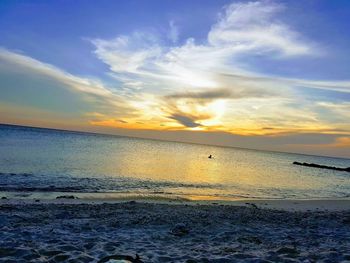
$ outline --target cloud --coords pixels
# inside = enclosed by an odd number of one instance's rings
[[[131,114],[132,110],[126,101],[119,95],[107,87],[100,81],[96,79],[86,78],[73,75],[52,65],[40,61],[23,54],[13,52],[3,48],[0,48],[0,71],[6,72],[15,70],[18,78],[32,76],[30,80],[34,77],[38,79],[41,85],[48,85],[51,87],[66,89],[74,93],[88,105],[101,111],[98,115],[102,112],[105,114],[126,115]],[[48,84],[44,82],[43,77],[49,80]],[[40,98],[42,94],[38,93],[36,97]],[[38,90],[45,87],[38,87]],[[55,98],[50,98],[50,100],[55,100]],[[56,85],[52,84],[54,83],[59,83]],[[1,66],[5,67],[2,70]],[[50,86],[50,79],[52,83]]]
[[[94,116],[87,116],[93,125],[100,125],[133,129],[164,129],[221,131],[245,135],[276,135],[307,132],[334,133],[341,130],[343,135],[350,130],[349,124],[346,122],[348,106],[341,107],[303,97],[296,90],[303,87],[344,92],[350,92],[350,80],[336,81],[299,79],[258,73],[250,61],[258,55],[269,60],[288,60],[296,57],[315,56],[319,55],[319,47],[283,21],[283,13],[287,6],[270,1],[261,1],[234,3],[224,7],[216,22],[210,28],[205,39],[200,41],[191,37],[180,41],[178,27],[174,21],[170,21],[167,35],[162,37],[149,32],[136,31],[128,35],[119,35],[110,39],[90,39],[94,49],[94,55],[108,66],[106,74],[116,80],[117,89],[112,89],[100,80],[72,75],[67,72],[24,55],[0,49],[0,58],[29,69],[37,74],[43,74],[64,83],[67,88],[87,98],[87,103],[96,103],[98,99],[99,109],[92,109]],[[344,122],[335,121],[335,114]]]
[[[281,4],[277,4],[270,1],[258,1],[254,2],[234,3],[227,7],[217,23],[212,28],[208,35],[208,42],[214,46],[229,46],[233,47],[238,46],[242,47],[242,50],[246,52],[278,52],[285,56],[306,55],[312,54],[313,50],[310,44],[305,41],[301,40],[301,36],[287,25],[278,20],[277,16],[285,7]]]
[[[268,90],[264,90],[251,88],[247,89],[243,88],[219,88],[217,89],[208,89],[196,91],[190,91],[180,92],[172,94],[165,96],[165,98],[170,99],[195,99],[199,101],[204,100],[227,99],[234,99],[253,98],[257,98],[270,97],[277,96],[277,93],[274,93]]]
[[[315,151],[318,155],[320,152],[329,154],[332,150],[336,149],[342,154],[338,154],[348,158],[350,155],[349,156],[350,141],[350,137],[348,136],[343,136],[335,135],[334,138],[328,138],[333,140],[329,142],[323,138],[319,138],[319,139],[313,142],[312,140],[310,141],[306,141],[302,144],[300,139],[297,143],[291,144],[287,144],[288,147],[295,148],[300,148],[298,149],[307,148],[309,152]]]
[[[317,102],[317,106],[332,113],[331,115],[335,121],[343,122],[344,119],[346,119],[350,120],[350,102],[337,103],[329,102]],[[349,122],[345,122],[344,124],[346,125],[350,125]]]
[[[31,70],[38,74],[42,74],[53,78],[65,84],[72,89],[76,91],[103,97],[108,97],[112,95],[112,92],[104,87],[101,83],[96,80],[92,80],[90,79],[77,77],[62,70],[50,64],[44,63],[25,55],[13,52],[3,48],[0,48],[0,60],[17,65],[18,65]]]
[[[200,126],[200,124],[195,122],[195,119],[192,119],[191,117],[178,114],[172,114],[172,115],[168,117],[177,121],[186,127],[192,128]]]
[[[122,35],[109,40],[95,39],[90,41],[95,47],[95,55],[109,66],[111,72],[109,74],[122,83],[124,88],[137,87],[138,90],[150,90],[160,94],[177,90],[182,87],[191,88],[225,88],[230,85],[233,89],[254,76],[264,82],[264,87],[260,90],[269,89],[266,84],[271,84],[281,83],[285,86],[290,86],[289,80],[270,79],[268,83],[262,78],[267,76],[260,76],[253,72],[248,72],[239,66],[242,55],[247,56],[254,54],[262,54],[271,57],[271,52],[283,57],[309,55],[313,53],[314,46],[303,40],[300,35],[278,19],[278,14],[283,10],[283,6],[269,1],[259,1],[254,2],[235,3],[226,7],[224,11],[208,33],[207,41],[198,44],[194,38],[188,38],[184,44],[176,46],[178,35],[178,29],[174,22],[170,22],[169,36],[172,40],[173,46],[165,45],[163,41],[154,35],[146,32],[135,32],[128,36]],[[241,79],[237,79],[235,85],[224,83],[227,79],[226,74],[241,75]],[[253,84],[249,83],[251,87],[260,83]],[[245,84],[246,89],[251,88]]]
[[[131,36],[127,36],[123,35],[110,40],[97,39],[91,40],[92,44],[96,47],[95,53],[99,59],[100,59],[110,66],[111,71],[115,72],[124,73],[136,73],[140,72],[143,66],[150,60],[156,57],[160,52],[158,45],[157,40],[153,35],[139,32],[134,32]]]
[[[97,57],[109,66],[110,70],[109,74],[120,82],[123,90],[139,116],[134,121],[146,120],[148,124],[159,128],[159,122],[163,127],[182,128],[218,129],[241,134],[278,134],[282,133],[320,130],[324,131],[336,128],[347,130],[348,126],[335,124],[330,118],[326,119],[318,110],[320,106],[314,101],[310,101],[298,95],[296,89],[302,87],[348,92],[350,91],[350,81],[324,81],[290,78],[260,74],[249,68],[244,59],[255,55],[264,56],[270,59],[282,59],[287,60],[291,57],[319,55],[319,47],[283,22],[282,12],[287,8],[282,4],[271,1],[257,1],[230,4],[224,8],[217,21],[209,30],[206,41],[199,42],[190,37],[180,45],[178,39],[178,30],[174,22],[170,22],[169,36],[172,40],[172,44],[146,32],[135,32],[127,36],[122,35],[109,40],[96,39],[92,40]],[[272,127],[275,129],[264,129],[264,127]]]
[[[178,42],[179,35],[179,31],[178,27],[175,23],[174,21],[170,21],[169,24],[170,29],[169,30],[168,34],[168,38],[174,43]]]
[[[267,84],[276,84],[285,86],[296,87],[304,87],[316,89],[335,91],[347,93],[350,93],[350,81],[324,81],[301,79],[293,78],[289,78],[274,76],[267,76],[250,72],[246,72],[243,74],[239,72],[229,73],[221,73],[222,76],[236,80],[240,82],[252,82],[266,85]]]
[[[166,98],[171,99],[191,99],[210,100],[222,98],[229,98],[232,94],[231,90],[227,89],[210,89],[212,90],[207,90],[196,92],[183,92],[167,95]]]

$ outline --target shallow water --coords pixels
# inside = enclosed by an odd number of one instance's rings
[[[117,197],[131,195],[152,196],[166,198],[180,197],[194,199],[225,199],[256,198],[300,199],[325,198],[350,198],[350,173],[292,165],[293,161],[307,162],[342,167],[350,167],[350,159],[324,157],[262,151],[171,142],[72,132],[4,125],[0,125],[0,191],[9,195],[26,198],[35,196],[46,197],[54,197],[59,192],[86,193],[81,196]],[[208,154],[213,154],[214,159],[207,159]]]

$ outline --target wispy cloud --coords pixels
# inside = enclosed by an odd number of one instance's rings
[[[4,48],[0,48],[0,60],[7,61],[7,62],[22,66],[26,68],[36,72],[53,78],[64,83],[69,87],[77,91],[98,96],[107,97],[112,95],[111,91],[105,88],[101,83],[96,80],[92,80],[90,79],[77,77],[62,70],[52,65],[45,63],[39,61],[28,56],[18,53],[12,52]]]
[[[13,52],[3,48],[0,48],[0,62],[7,66],[9,68],[15,68],[20,75],[21,71],[28,71],[34,76],[40,76],[51,79],[53,81],[60,83],[62,88],[67,89],[77,94],[89,104],[94,104],[102,111],[110,113],[118,113],[128,114],[126,109],[130,109],[127,104],[127,101],[117,94],[111,89],[107,88],[102,82],[96,79],[79,77],[71,74],[52,65],[45,63],[20,53]]]
[[[177,43],[179,36],[179,29],[178,27],[172,19],[169,23],[169,28],[168,37],[173,43]]]
[[[285,56],[306,55],[312,54],[315,50],[312,48],[311,44],[304,40],[299,34],[284,23],[278,20],[277,16],[284,8],[283,4],[279,4],[269,1],[258,1],[254,2],[235,3],[228,6],[221,15],[218,22],[212,28],[208,35],[208,42],[214,46],[240,47],[240,52],[255,52],[259,53],[266,52],[275,52]]]
[[[233,99],[254,98],[273,97],[278,95],[268,90],[261,91],[263,90],[253,88],[249,89],[239,88],[232,89],[228,88],[220,88],[218,89],[208,89],[197,91],[185,91],[167,95],[165,98],[172,99],[195,99],[199,101],[203,101],[219,99]]]

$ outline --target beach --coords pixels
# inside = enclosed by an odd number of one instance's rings
[[[149,140],[46,129],[0,125],[0,146],[2,150],[0,157],[0,262],[143,262],[350,262],[350,183],[347,172],[294,165],[295,160],[304,163],[319,163],[332,167],[350,167],[349,159],[221,147]],[[214,158],[208,159],[208,152]]]
[[[350,200],[244,200],[229,202],[207,202],[134,200],[103,200],[91,201],[63,198],[54,200],[18,200],[6,199],[0,200],[0,262],[116,262],[106,258],[113,256],[139,256],[138,262],[346,262],[350,261]]]

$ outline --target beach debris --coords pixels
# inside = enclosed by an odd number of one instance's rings
[[[143,263],[143,262],[138,254],[137,253],[134,259],[132,256],[126,255],[115,255],[107,256],[99,260],[98,263],[135,263]]]
[[[303,163],[295,161],[294,163],[293,161],[293,164],[303,166],[311,167],[316,168],[327,169],[341,171],[350,172],[350,167],[346,168],[337,167],[331,166],[321,165],[313,163],[309,163],[303,162]]]
[[[189,229],[186,225],[182,223],[177,223],[179,224],[176,224],[174,228],[171,230],[171,234],[177,236],[183,236],[188,234],[189,233]]]
[[[214,158],[213,157],[211,154],[207,157],[210,159]]]
[[[56,199],[79,199],[73,195],[63,195],[61,196],[57,196]]]

